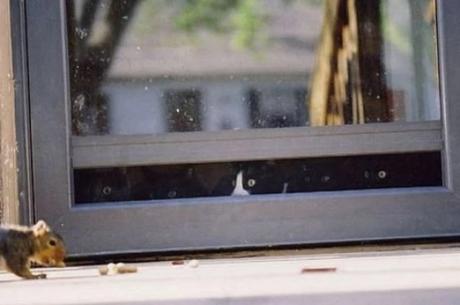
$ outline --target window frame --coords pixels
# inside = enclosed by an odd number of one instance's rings
[[[455,15],[460,8],[460,3],[453,1],[437,1],[438,45],[442,117],[441,122],[391,123],[350,126],[186,133],[146,136],[129,136],[77,137],[71,135],[65,0],[55,2],[25,1],[27,32],[28,63],[34,209],[35,219],[44,218],[67,239],[70,256],[82,256],[98,254],[234,248],[280,245],[456,236],[460,235],[460,181],[460,125],[455,123],[455,118],[460,117],[460,104],[455,105],[455,96],[460,96],[459,88],[460,72],[455,69],[456,54],[460,54],[460,24]],[[346,191],[237,197],[201,198],[136,202],[109,203],[73,206],[72,168],[180,163],[255,160],[259,159],[354,155],[359,154],[411,152],[419,151],[441,151],[443,156],[444,187]]]
[[[316,127],[296,127],[272,129],[255,129],[224,131],[171,133],[159,135],[115,135],[93,136],[72,136],[72,142],[73,167],[78,168],[149,165],[257,160],[276,158],[328,157],[332,156],[435,151],[440,151],[442,147],[441,134],[441,123],[434,121],[429,122],[395,123],[379,123],[363,125]]]

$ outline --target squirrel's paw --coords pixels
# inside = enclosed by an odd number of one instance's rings
[[[47,275],[43,273],[42,273],[35,275],[34,278],[37,279],[46,279],[47,277]]]

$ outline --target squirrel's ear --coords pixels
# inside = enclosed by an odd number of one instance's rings
[[[47,225],[45,221],[41,220],[39,220],[33,227],[33,231],[35,236],[40,236],[44,234],[49,232],[50,230],[49,226]]]

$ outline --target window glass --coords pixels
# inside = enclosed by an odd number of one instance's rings
[[[206,0],[171,1],[165,0],[68,0],[67,7],[72,123],[73,135],[118,135],[151,134],[259,128],[276,128],[392,122],[440,120],[436,54],[435,1],[431,0]]]
[[[66,2],[69,51],[72,133],[77,136],[96,135],[127,135],[181,133],[208,131],[281,128],[440,120],[440,110],[436,46],[435,0],[178,0],[70,0]],[[126,166],[129,155],[137,153],[131,149],[120,158],[120,167],[106,168],[75,168],[74,173],[75,203],[152,200],[261,194],[274,194],[363,189],[430,186],[442,185],[440,153],[432,151],[402,154],[350,156],[327,158],[276,159],[276,150],[272,159],[245,157],[242,161],[209,163]],[[116,141],[126,140],[133,137],[115,137]],[[183,149],[179,141],[174,149]]]

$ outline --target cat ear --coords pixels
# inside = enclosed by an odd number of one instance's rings
[[[41,236],[45,234],[46,233],[50,232],[50,229],[48,225],[47,225],[45,221],[41,220],[39,220],[33,227],[33,231],[35,236]]]

